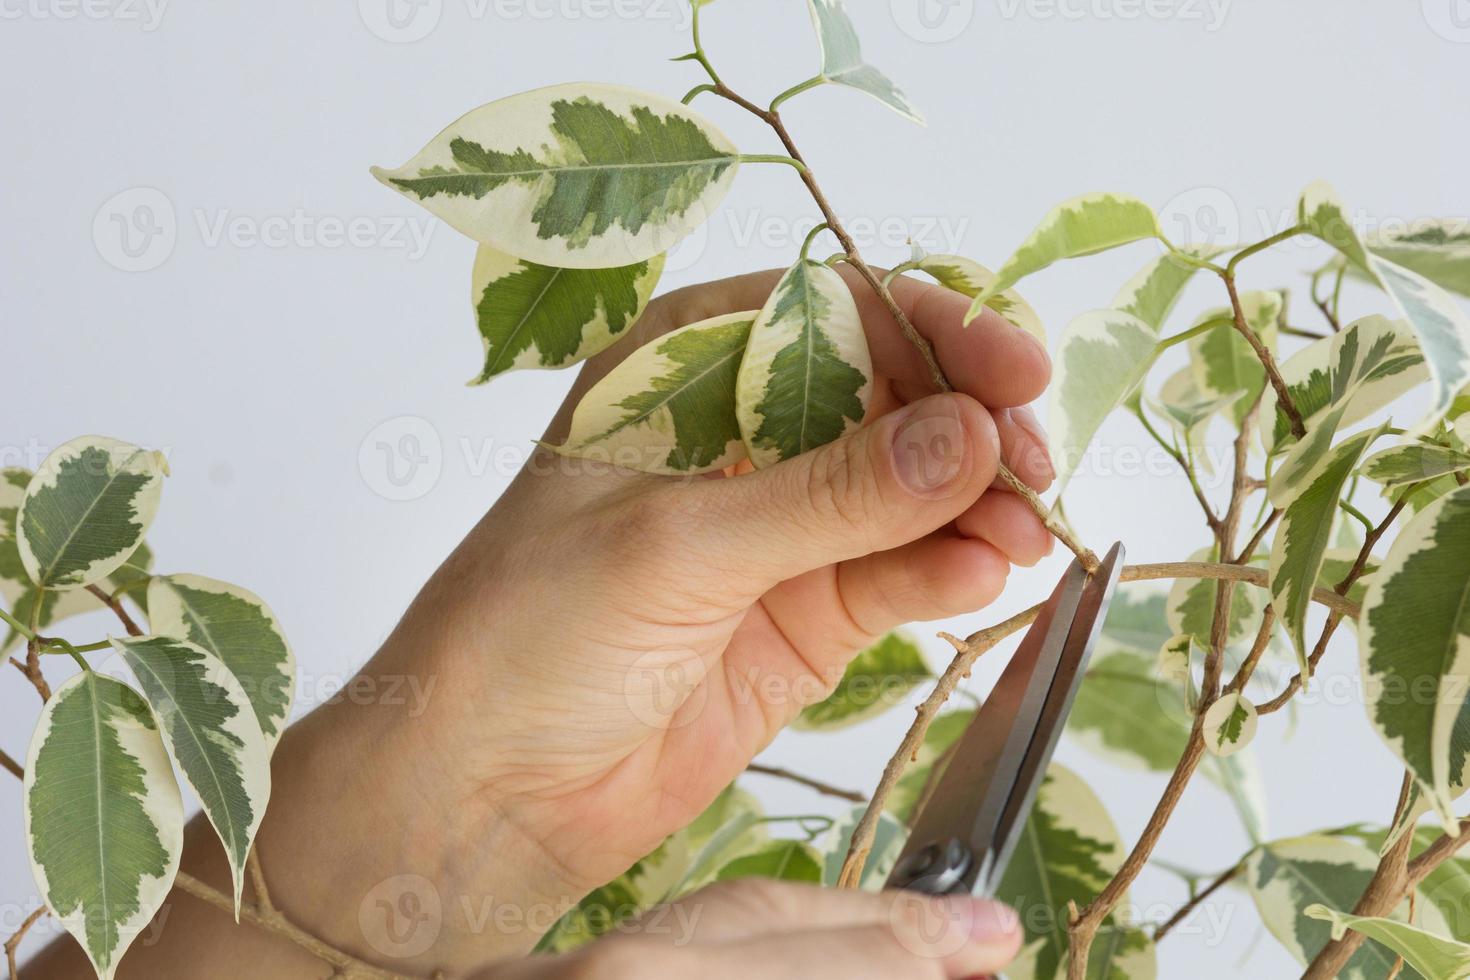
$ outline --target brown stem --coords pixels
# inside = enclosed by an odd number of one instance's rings
[[[22,766],[13,758],[2,750],[0,750],[0,767],[2,767],[19,779],[24,779],[24,771]]]
[[[767,766],[756,763],[752,763],[746,767],[748,772],[787,780],[826,795],[856,803],[864,803],[868,798],[857,792],[838,788],[812,778],[778,767]]]
[[[1274,508],[1254,534],[1245,547],[1241,548],[1241,554],[1248,559],[1253,556],[1269,531],[1279,520],[1285,511],[1280,508]]]
[[[1153,941],[1157,944],[1174,928],[1186,918],[1200,905],[1220,889],[1240,875],[1244,869],[1244,864],[1239,864],[1226,871],[1205,888],[1191,898],[1154,931]]]
[[[837,215],[778,112],[761,107],[740,96],[721,81],[714,81],[713,91],[759,118],[773,130],[791,158],[800,164],[799,174],[829,228],[837,238],[848,262],[880,299],[909,343],[918,351],[927,368],[934,387],[943,393],[955,390],[944,372],[932,345],[916,328],[883,281],[865,261],[853,239]],[[1073,538],[1069,531],[1054,518],[1049,508],[1032,489],[1016,477],[1005,464],[1000,463],[997,470],[1003,481],[1023,498],[1050,533],[1075,554],[1089,573],[1096,571],[1100,564],[1095,554]]]
[[[271,898],[259,856],[259,846],[258,841],[250,851],[247,861],[247,867],[252,886],[255,902],[264,915],[275,915],[279,914]]]
[[[1246,320],[1237,289],[1234,274],[1228,273],[1221,274],[1232,304],[1234,327],[1247,341],[1264,367],[1267,377],[1276,393],[1279,405],[1290,421],[1293,434],[1300,440],[1306,433],[1304,421],[1293,401],[1288,388],[1277,367],[1274,356]]]
[[[115,598],[96,584],[87,586],[87,591],[96,597],[115,613],[130,636],[141,636],[143,632],[129,614],[119,599]]]
[[[249,923],[296,944],[331,966],[343,976],[373,980],[408,980],[402,975],[379,969],[327,944],[296,926],[277,911],[268,911],[253,904],[242,904],[239,910],[240,921]],[[180,890],[213,906],[227,914],[233,915],[236,909],[233,898],[185,872],[179,871],[174,883]]]
[[[49,913],[47,907],[42,905],[29,914],[19,927],[4,943],[4,947],[10,980],[19,980],[19,972],[17,962],[17,952],[20,945],[31,928],[44,916]]]
[[[1412,887],[1409,876],[1409,853],[1415,839],[1414,833],[1405,833],[1383,855],[1373,876],[1352,911],[1353,916],[1375,917],[1390,915]],[[1303,974],[1303,980],[1328,980],[1337,976],[1366,938],[1362,933],[1350,929],[1339,939],[1331,940],[1321,949]],[[1412,786],[1413,775],[1406,772],[1401,787],[1396,815],[1402,807]]]

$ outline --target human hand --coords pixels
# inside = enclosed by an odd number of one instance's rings
[[[918,980],[961,980],[998,972],[1013,960],[1022,940],[1015,912],[997,903],[960,897],[937,899],[909,893],[870,893],[828,890],[757,879],[716,885],[620,926],[618,932],[570,954],[516,959],[476,975],[476,980],[641,980],[646,977],[739,980],[754,976],[776,980],[889,980],[895,976]]]
[[[825,696],[855,653],[896,625],[974,611],[997,598],[1012,563],[1033,564],[1050,550],[1052,540],[1022,499],[994,486],[998,459],[1039,490],[1053,478],[1042,435],[1025,405],[1044,389],[1050,366],[1042,345],[991,313],[963,328],[968,299],[936,286],[899,279],[893,293],[919,331],[928,337],[959,393],[932,396],[927,368],[875,296],[850,276],[872,349],[876,389],[865,426],[818,450],[761,471],[682,480],[638,474],[541,450],[422,591],[385,645],[348,688],[432,692],[414,711],[386,699],[328,705],[289,730],[275,756],[275,789],[259,845],[286,911],[334,943],[405,972],[469,972],[497,955],[525,952],[571,902],[620,873],[697,815],[804,706]],[[589,363],[546,437],[559,442],[579,396],[638,345],[683,324],[760,306],[780,275],[773,271],[681,290],[652,303],[632,335]],[[437,908],[432,943],[423,947],[368,933],[407,887],[415,909]],[[504,908],[521,912],[516,928],[499,928],[486,916]]]

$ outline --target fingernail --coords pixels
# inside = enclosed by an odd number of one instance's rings
[[[891,448],[894,470],[899,482],[910,492],[920,496],[932,496],[957,483],[963,469],[966,449],[965,429],[952,397],[937,396],[924,399],[904,411],[907,415],[897,427]]]
[[[1018,933],[1020,929],[1019,917],[1011,907],[997,902],[977,899],[972,902],[972,910],[970,936],[974,940],[984,942],[1005,938]]]
[[[1045,429],[1040,423],[1034,411],[1027,406],[1010,409],[1010,417],[1033,441],[1036,448],[1034,457],[1031,461],[1036,468],[1045,473],[1045,478],[1049,481],[1055,478],[1056,472],[1048,448],[1049,439]]]

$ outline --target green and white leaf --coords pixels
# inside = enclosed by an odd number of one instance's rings
[[[650,341],[630,355],[585,394],[575,410],[566,443],[553,449],[562,455],[599,459],[644,472],[680,475],[720,470],[747,457],[736,413],[737,376],[756,314],[748,312],[726,315],[691,324]]]
[[[1200,268],[1182,261],[1171,253],[1165,253],[1152,261],[1124,285],[1111,303],[1110,307],[1133,315],[1153,328],[1155,335],[1160,331],[1184,290]],[[1184,246],[1180,250],[1203,260],[1209,260],[1227,249],[1219,246]]]
[[[879,817],[872,844],[859,880],[859,887],[868,890],[881,890],[898,859],[908,835],[908,830],[904,823],[892,813],[886,810]],[[857,805],[838,817],[823,839],[820,849],[823,856],[823,871],[822,884],[827,887],[837,887],[854,831],[866,812],[866,805]]]
[[[947,288],[973,298],[981,294],[994,281],[995,273],[979,263],[959,255],[936,254],[922,256],[917,268],[931,276]],[[1027,332],[1045,344],[1047,340],[1045,328],[1039,316],[1026,300],[1016,290],[1011,289],[990,297],[984,304],[1016,327]]]
[[[808,843],[792,840],[776,840],[767,844],[758,850],[738,857],[720,869],[715,880],[723,881],[754,877],[817,884],[822,883],[822,856]]]
[[[1461,980],[1470,974],[1470,945],[1440,936],[1416,926],[1382,917],[1362,917],[1340,912],[1321,904],[1312,904],[1303,911],[1306,916],[1331,923],[1332,939],[1341,939],[1349,929],[1357,931],[1403,957],[1404,961],[1428,980]]]
[[[872,362],[858,309],[846,282],[831,267],[803,258],[784,274],[752,326],[736,384],[736,415],[749,456],[756,467],[766,467],[831,442],[862,422],[872,393]]]
[[[1413,229],[1391,234],[1368,235],[1366,244],[1370,252],[1396,265],[1414,272],[1448,290],[1470,297],[1470,224],[1463,219],[1445,219],[1427,223],[1417,223]]]
[[[1096,933],[1090,952],[1086,974],[1087,980],[1153,980],[1158,976],[1157,953],[1154,942],[1144,930],[1120,920],[1120,913],[1115,913]]]
[[[808,0],[808,7],[820,42],[822,63],[821,76],[828,82],[856,89],[871,96],[911,121],[923,125],[924,119],[905,94],[883,73],[864,61],[857,32],[841,0]]]
[[[1248,858],[1246,880],[1264,924],[1300,964],[1307,965],[1331,938],[1331,926],[1303,913],[1302,909],[1317,902],[1335,907],[1351,907],[1361,895],[1378,866],[1378,856],[1373,850],[1343,838],[1323,834],[1270,842],[1254,850]],[[1389,974],[1397,955],[1370,940],[1355,953],[1339,976],[1345,980],[1379,980]],[[1431,902],[1418,903],[1420,921],[1437,929],[1444,919]],[[1408,911],[1407,902],[1395,913]]]
[[[101,581],[121,566],[141,543],[157,511],[167,464],[163,455],[106,437],[86,436],[64,443],[48,456],[29,483],[17,517],[17,536],[20,558],[33,583],[48,589],[76,589]]]
[[[1428,376],[1418,344],[1406,326],[1379,316],[1368,316],[1349,325],[1341,332],[1308,345],[1281,364],[1281,374],[1309,432],[1322,426],[1325,416],[1346,404],[1346,409],[1335,428],[1342,428],[1356,424],[1420,385]],[[1291,439],[1289,419],[1278,407],[1274,389],[1267,388],[1262,401],[1262,418],[1275,421],[1263,427],[1263,442],[1267,452],[1274,453],[1285,447]]]
[[[224,663],[246,693],[269,748],[272,752],[285,728],[292,707],[296,678],[296,661],[286,636],[272,610],[259,596],[241,587],[196,575],[173,575],[152,578],[148,590],[150,625],[154,634],[187,640],[205,649]]]
[[[1236,395],[1234,419],[1238,426],[1267,384],[1265,369],[1249,343],[1234,327],[1223,324],[1189,340],[1188,347],[1193,374],[1201,392],[1216,396]],[[1239,294],[1245,321],[1273,353],[1277,346],[1280,318],[1283,308],[1283,295],[1276,291],[1249,291]],[[1198,324],[1231,316],[1231,311],[1222,308],[1207,312],[1197,320]]]
[[[684,833],[671,836],[622,875],[592,891],[562,917],[538,942],[534,951],[560,953],[572,951],[611,931],[618,925],[656,904],[672,879],[680,874],[689,861],[689,849]]]
[[[714,881],[719,871],[737,857],[760,850],[769,842],[762,807],[752,795],[731,785],[685,832],[693,856],[682,874],[667,889],[660,901],[671,901]]]
[[[1108,415],[1126,401],[1144,378],[1155,357],[1156,341],[1152,328],[1134,316],[1114,310],[1097,310],[1079,316],[1066,327],[1058,346],[1048,419],[1051,436],[1050,452],[1057,472],[1055,483],[1059,494],[1080,466],[1088,447]]]
[[[1363,475],[1387,487],[1394,487],[1433,479],[1470,470],[1470,454],[1442,446],[1414,443],[1388,448],[1372,455],[1364,462]]]
[[[1269,579],[1272,603],[1297,652],[1299,669],[1304,679],[1310,677],[1309,649],[1306,637],[1306,620],[1332,537],[1333,518],[1346,488],[1367,449],[1384,430],[1380,428],[1348,439],[1324,456],[1311,473],[1303,476],[1303,489],[1287,506],[1273,544],[1269,567]]]
[[[1431,383],[1431,400],[1417,431],[1432,427],[1450,408],[1457,394],[1470,383],[1470,316],[1444,288],[1420,274],[1368,251],[1360,240],[1334,190],[1323,182],[1317,182],[1305,190],[1299,205],[1301,219],[1310,232],[1334,247],[1389,295],[1416,334],[1428,366]]]
[[[1071,770],[1054,763],[1049,768],[1012,859],[996,889],[995,897],[1013,907],[1021,918],[1027,944],[1042,941],[1031,960],[1032,974],[1006,973],[1014,980],[1051,979],[1065,960],[1067,947],[1068,901],[1075,901],[1080,907],[1097,895],[1121,866],[1127,850],[1106,808],[1081,778]]]
[[[248,855],[268,803],[271,780],[269,750],[246,693],[222,661],[198,645],[170,636],[111,638],[111,643],[135,676],[157,722],[169,754],[194,791],[223,844],[233,872],[237,914]]]
[[[1196,466],[1205,473],[1211,473],[1215,470],[1210,456],[1207,438],[1210,420],[1226,409],[1241,403],[1242,393],[1210,394],[1200,391],[1191,368],[1186,367],[1173,374],[1164,382],[1157,396],[1144,399],[1149,408],[1167,421],[1183,440],[1183,447]]]
[[[1060,260],[1090,255],[1139,240],[1162,237],[1156,215],[1145,202],[1123,195],[1095,193],[1070,199],[1055,207],[997,272],[993,281],[973,302],[968,319],[973,320],[992,297],[1008,290],[1023,278]]]
[[[940,713],[931,723],[917,753],[895,785],[887,800],[885,809],[906,824],[912,820],[917,803],[930,779],[936,776],[935,768],[948,749],[958,740],[975,716],[974,709],[965,708]]]
[[[1196,647],[1192,636],[1180,633],[1170,638],[1160,647],[1157,665],[1157,671],[1160,678],[1168,682],[1183,685],[1191,679]]]
[[[484,350],[484,365],[472,384],[482,384],[509,370],[562,368],[592,356],[614,343],[640,318],[662,273],[665,258],[663,254],[642,262],[608,269],[569,269],[538,265],[483,245],[478,248],[473,271],[472,298]]]
[[[739,151],[712,123],[677,101],[615,85],[572,83],[522,93],[473,109],[442,131],[410,161],[398,169],[373,168],[376,177],[475,240],[527,261],[558,268],[608,269],[647,261],[666,251],[705,221],[729,190],[739,166]]]
[[[144,701],[123,683],[85,670],[58,687],[42,710],[29,748],[24,786],[26,836],[34,877],[49,909],[81,945],[102,980],[111,980],[125,951],[162,906],[174,881],[182,848],[184,808],[161,736]]]
[[[1166,603],[1167,624],[1172,633],[1190,635],[1201,648],[1209,649],[1219,586],[1217,581],[1206,579],[1176,579],[1170,589]],[[1253,633],[1264,610],[1260,594],[1252,587],[1238,586],[1232,590],[1228,621],[1227,642],[1233,642]],[[1208,562],[1216,560],[1215,553],[1211,548],[1202,548],[1190,554],[1188,562]]]
[[[934,677],[917,642],[910,636],[901,632],[891,632],[858,654],[848,665],[836,688],[826,699],[803,709],[791,727],[799,730],[818,731],[839,730],[881,714],[900,703],[918,686]]]
[[[1360,625],[1360,651],[1369,719],[1380,736],[1420,781],[1430,802],[1449,826],[1453,820],[1452,800],[1462,792],[1470,745],[1470,704],[1467,699],[1470,670],[1470,560],[1470,488],[1460,488],[1441,498],[1414,518],[1400,533],[1366,595]]]
[[[1209,707],[1203,720],[1206,748],[1211,754],[1221,757],[1229,757],[1251,743],[1258,727],[1258,714],[1254,705],[1239,693],[1232,692],[1223,695]]]
[[[0,597],[9,605],[11,613],[23,622],[29,622],[34,605],[39,596],[42,608],[36,621],[38,630],[45,631],[64,620],[80,615],[105,609],[105,604],[86,589],[73,589],[64,591],[44,590],[32,584],[21,566],[16,539],[0,537],[0,567],[18,569],[22,579],[0,578]],[[110,594],[148,577],[154,556],[145,541],[100,586]],[[24,638],[12,629],[8,629],[0,643],[0,654],[8,653],[23,642]],[[132,591],[129,596],[147,613],[146,596],[139,591]],[[10,522],[13,529],[15,510],[10,510]],[[0,520],[4,520],[4,508],[0,508]]]

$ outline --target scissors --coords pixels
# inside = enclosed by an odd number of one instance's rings
[[[927,803],[923,807],[888,879],[887,887],[937,895],[967,893],[992,898],[1025,823],[1072,705],[1122,569],[1124,550],[1120,543],[1113,546],[1095,574],[1089,575],[1079,561],[1073,561],[1018,647],[993,690],[959,740]]]

